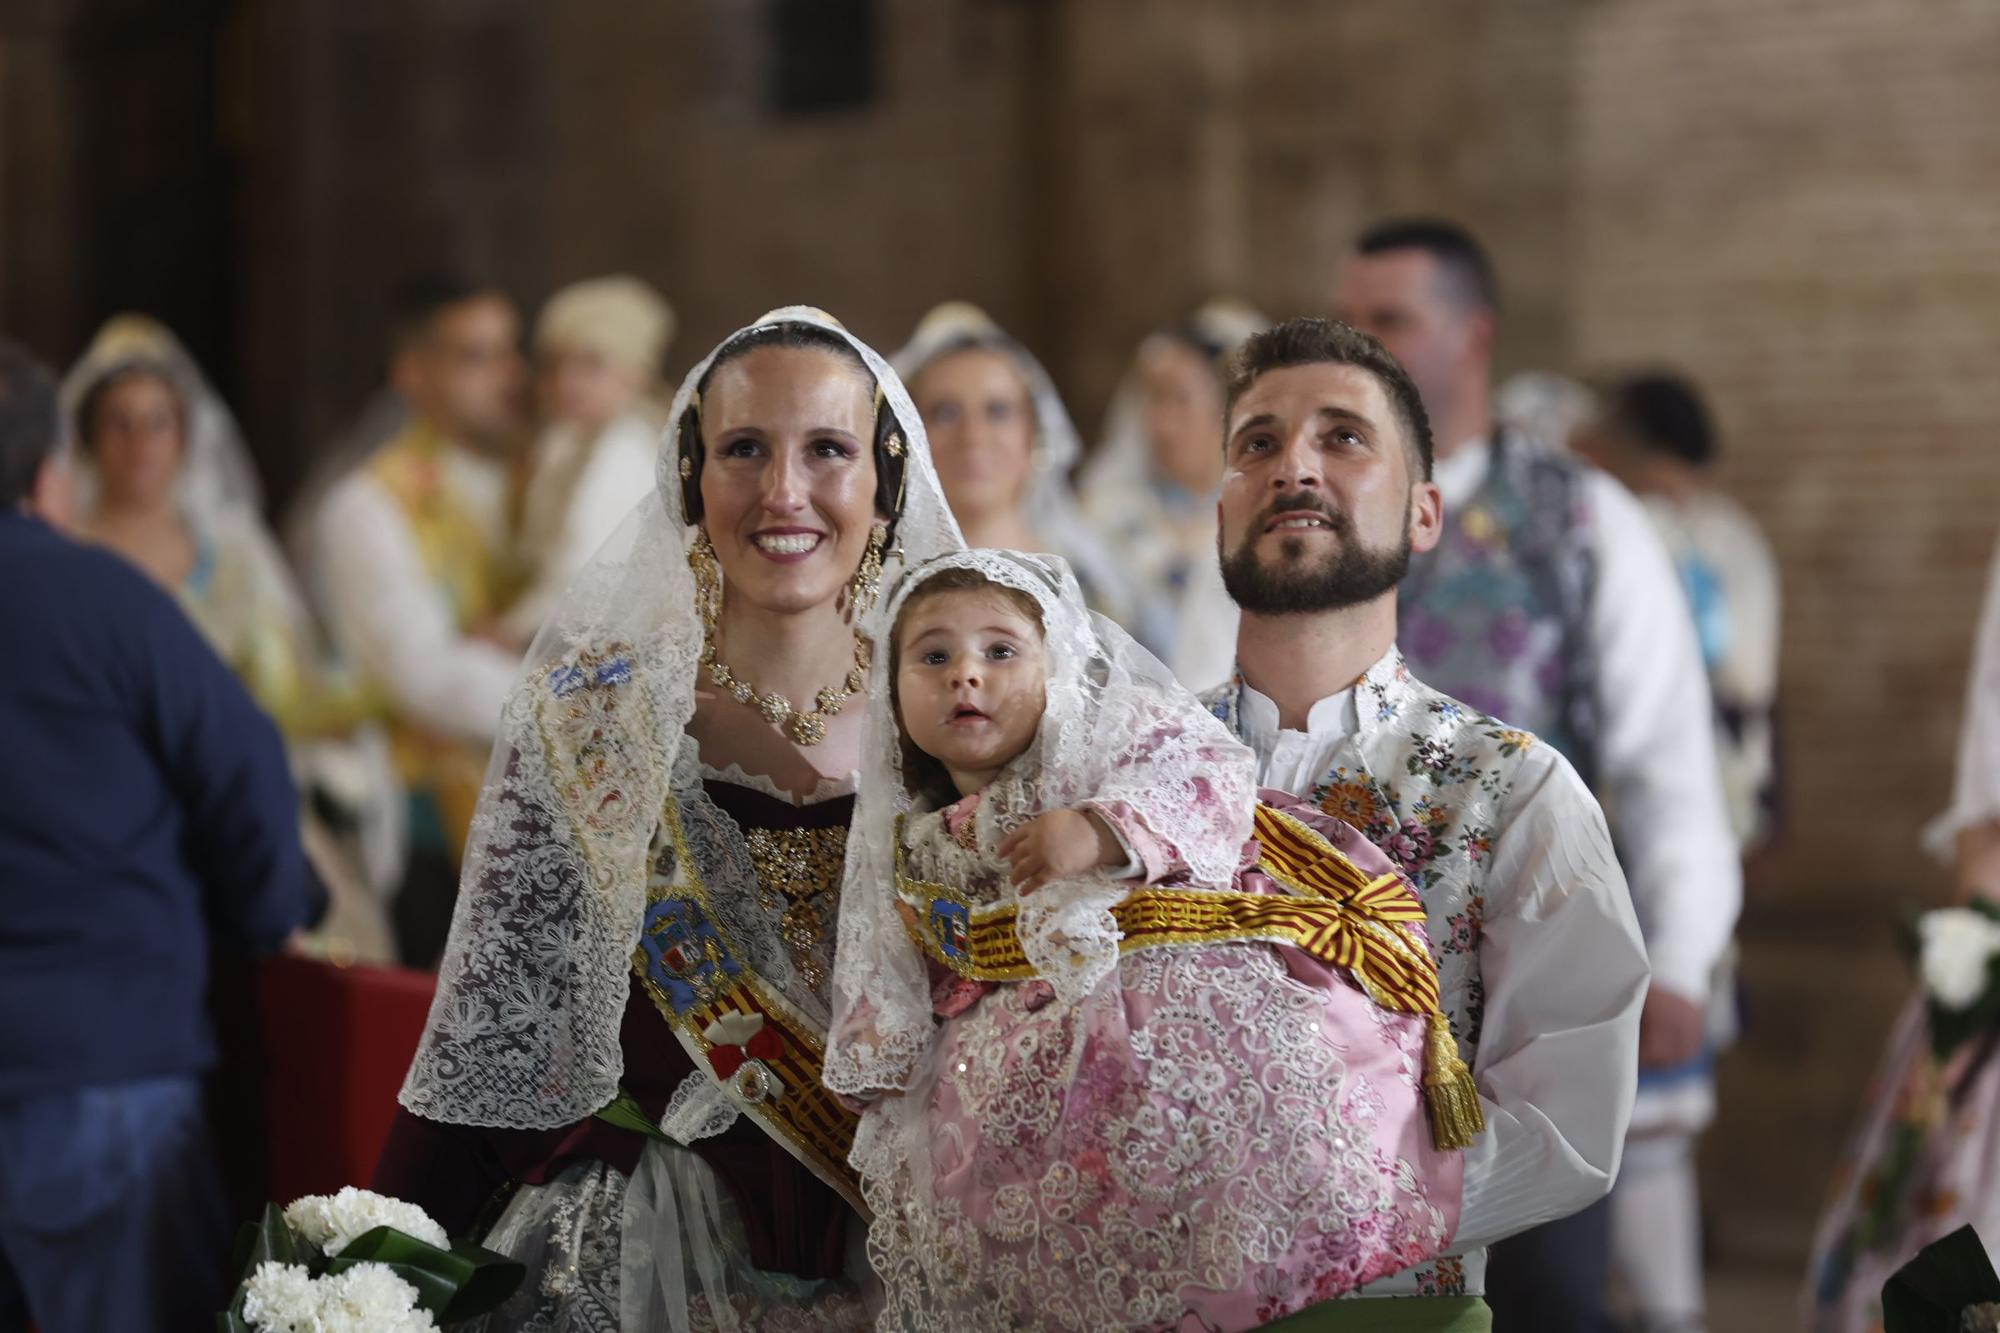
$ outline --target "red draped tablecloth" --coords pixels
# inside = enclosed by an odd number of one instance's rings
[[[321,961],[285,956],[267,960],[258,971],[257,988],[261,1021],[267,1138],[266,1161],[268,1198],[284,1203],[306,1194],[330,1193],[345,1185],[367,1185],[397,1109],[397,1096],[426,1021],[436,979],[432,973],[392,967],[336,966]]]

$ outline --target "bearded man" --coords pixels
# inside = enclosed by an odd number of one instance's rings
[[[1615,1176],[1634,1099],[1640,1010],[1650,980],[1644,944],[1600,808],[1570,764],[1550,746],[1429,688],[1411,676],[1396,646],[1398,588],[1413,553],[1433,549],[1445,527],[1423,403],[1411,379],[1375,339],[1324,319],[1294,319],[1246,341],[1228,376],[1219,543],[1223,580],[1240,613],[1235,677],[1207,702],[1258,755],[1261,785],[1307,794],[1385,848],[1424,898],[1445,1010],[1479,1090],[1486,1127],[1466,1153],[1463,1208],[1452,1256],[1371,1285],[1354,1298],[1323,1304],[1283,1322],[1293,1328],[1488,1329],[1484,1251],[1492,1242],[1586,1207],[1607,1194]]]

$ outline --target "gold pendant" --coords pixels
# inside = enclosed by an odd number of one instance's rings
[[[792,718],[789,729],[794,740],[805,746],[817,745],[825,739],[827,732],[826,724],[821,712],[816,711],[796,715]]]

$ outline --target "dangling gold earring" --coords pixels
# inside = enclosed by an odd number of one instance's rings
[[[887,524],[878,520],[872,526],[864,556],[849,589],[849,603],[853,618],[857,621],[867,614],[880,595],[884,551],[887,535]]]
[[[722,602],[722,581],[718,562],[706,529],[698,526],[696,537],[687,550],[687,560],[696,582],[696,608],[704,630],[705,647],[712,653]]]

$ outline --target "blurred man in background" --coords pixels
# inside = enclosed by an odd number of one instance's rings
[[[1693,618],[1713,697],[1715,743],[1727,808],[1740,850],[1746,856],[1773,837],[1778,813],[1775,722],[1780,626],[1778,567],[1755,520],[1711,482],[1717,446],[1709,415],[1692,385],[1678,376],[1656,373],[1622,377],[1606,384],[1599,409],[1572,437],[1577,454],[1597,463],[1640,498],[1675,564]],[[1614,1265],[1630,1294],[1644,1330],[1699,1329],[1702,1323],[1699,1208],[1692,1138],[1714,1115],[1713,1080],[1705,1063],[1693,1062],[1676,1076],[1661,1073],[1648,1080],[1642,1111],[1613,1199]],[[1712,1045],[1727,1045],[1737,1033],[1734,950],[1718,979],[1710,1025]]]
[[[1445,528],[1435,550],[1416,557],[1402,586],[1400,643],[1413,673],[1433,687],[1554,744],[1592,787],[1606,809],[1646,941],[1653,978],[1640,1021],[1641,1104],[1632,1126],[1640,1134],[1649,1080],[1696,1073],[1706,1086],[1708,1016],[1715,973],[1727,949],[1740,905],[1740,867],[1718,779],[1708,689],[1692,625],[1674,568],[1643,509],[1618,482],[1568,456],[1529,447],[1493,424],[1492,362],[1499,321],[1498,287],[1489,259],[1471,235],[1448,221],[1413,219],[1384,222],[1365,231],[1340,266],[1334,302],[1337,318],[1380,339],[1416,381],[1433,429]],[[1594,1333],[1609,1325],[1604,1303],[1610,1220],[1609,1201],[1495,1246],[1487,1289],[1497,1331]]]
[[[391,383],[411,414],[406,426],[330,490],[317,515],[318,566],[335,638],[349,662],[389,703],[397,765],[410,794],[410,871],[394,906],[400,954],[411,966],[433,967],[442,950],[456,890],[458,865],[500,713],[518,668],[518,652],[501,644],[500,619],[514,586],[509,530],[511,468],[526,441],[525,374],[517,312],[505,295],[452,276],[411,281],[401,292],[392,348]]]
[[[1692,612],[1714,699],[1717,746],[1732,825],[1746,855],[1767,841],[1775,831],[1777,796],[1774,715],[1779,673],[1780,581],[1776,561],[1757,521],[1713,482],[1719,447],[1709,413],[1693,384],[1676,374],[1650,373],[1617,378],[1604,387],[1600,411],[1573,438],[1577,453],[1610,473],[1640,498],[1675,563]]]

